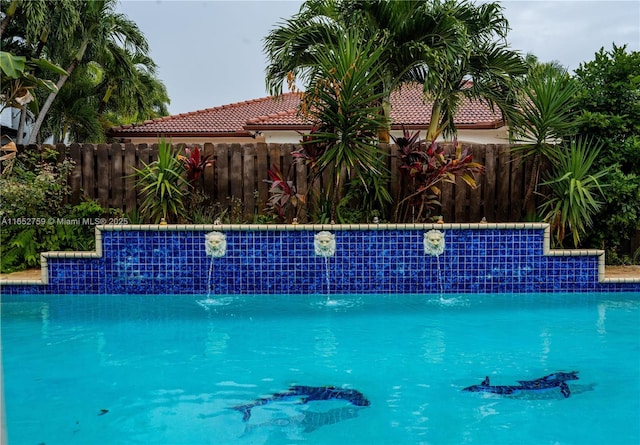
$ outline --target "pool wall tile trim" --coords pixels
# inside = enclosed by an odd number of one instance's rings
[[[267,293],[303,294],[309,293],[448,293],[617,292],[640,292],[640,278],[606,278],[605,273],[605,255],[603,250],[579,249],[551,249],[550,225],[542,223],[479,223],[473,224],[253,225],[113,225],[96,227],[96,250],[89,252],[48,252],[41,254],[41,280],[5,280],[0,283],[2,294],[97,293],[220,293],[226,294]],[[437,260],[441,268],[439,273],[434,258],[424,254],[422,246],[423,233],[435,229],[445,232],[446,250]],[[213,231],[224,232],[228,239],[228,255],[213,260],[204,254],[204,234]],[[337,246],[335,258],[318,258],[313,251],[313,236],[322,230],[335,233]]]

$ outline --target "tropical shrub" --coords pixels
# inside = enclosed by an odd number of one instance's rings
[[[184,201],[186,197],[187,181],[183,175],[184,169],[179,158],[180,153],[174,153],[171,144],[162,139],[158,145],[158,159],[150,164],[143,163],[143,168],[139,169],[135,168],[136,184],[144,199],[139,210],[140,214],[148,218],[157,225],[163,219],[167,222],[177,222],[187,216]]]
[[[307,155],[307,160],[314,158],[310,174],[310,185],[326,173],[328,181],[322,183],[323,196],[319,199],[330,202],[330,220],[341,222],[337,210],[338,203],[353,180],[360,181],[365,193],[374,195],[380,199],[379,205],[383,206],[392,200],[384,186],[374,191],[370,189],[370,185],[382,185],[378,183],[367,183],[367,177],[384,174],[385,168],[381,160],[382,153],[378,145],[377,134],[379,129],[385,127],[386,119],[379,112],[379,103],[383,96],[380,76],[382,49],[375,47],[372,42],[365,42],[356,31],[349,30],[343,38],[336,43],[333,51],[318,51],[311,54],[314,68],[301,101],[301,113],[317,126],[312,138],[302,143],[317,148],[316,156]]]
[[[549,164],[554,152],[554,144],[566,137],[575,133],[575,126],[578,85],[569,75],[566,70],[554,64],[540,64],[536,60],[532,60],[527,76],[523,79],[518,97],[518,101],[523,118],[512,122],[510,127],[514,139],[518,144],[514,146],[513,150],[520,153],[523,159],[530,159],[530,165],[522,211],[522,216],[531,219],[535,219],[536,202],[536,193],[541,172],[545,166]]]
[[[591,144],[589,140],[577,139],[572,139],[568,146],[557,146],[552,156],[553,161],[550,170],[545,173],[545,181],[541,184],[548,188],[544,202],[540,207],[544,220],[549,223],[557,245],[562,246],[568,231],[572,236],[574,246],[578,247],[582,236],[593,223],[593,218],[604,205],[603,189],[606,185],[603,180],[611,171],[611,167],[604,167],[597,170],[601,147],[599,143]]]
[[[606,249],[607,262],[627,263],[640,260],[640,246],[632,243],[633,238],[637,240],[640,229],[640,106],[640,51],[628,51],[625,46],[614,46],[606,52],[603,47],[595,55],[593,60],[582,64],[575,71],[575,77],[580,87],[577,108],[581,111],[577,120],[579,134],[594,137],[603,145],[598,161],[599,166],[614,166],[608,181],[610,186],[605,189],[605,204],[594,218],[593,225],[584,238],[585,244]]]
[[[0,271],[10,272],[40,265],[40,252],[67,250],[91,250],[95,247],[94,222],[109,215],[96,201],[86,200],[76,205],[68,204],[71,193],[67,180],[75,165],[70,159],[56,162],[57,152],[46,147],[41,151],[23,151],[19,153],[11,173],[0,178],[0,219],[2,223],[0,234]]]
[[[292,163],[289,168],[286,178],[275,163],[268,172],[270,179],[264,181],[270,184],[269,192],[270,196],[267,204],[267,208],[270,214],[275,214],[283,223],[285,220],[285,214],[291,209],[299,209],[299,204],[304,203],[305,197],[297,193],[295,185],[291,179],[291,170]]]
[[[195,190],[198,180],[206,167],[209,167],[213,165],[213,161],[209,159],[213,156],[211,155],[202,155],[199,147],[195,146],[191,148],[185,148],[185,152],[186,156],[178,155],[178,159],[183,163],[186,173],[190,191]]]
[[[401,173],[401,182],[400,192],[394,213],[394,220],[398,222],[417,222],[426,220],[431,216],[431,211],[440,206],[439,198],[441,193],[440,184],[444,182],[455,183],[458,177],[469,186],[473,188],[477,187],[475,176],[484,173],[484,167],[478,163],[474,162],[471,154],[454,140],[454,153],[448,153],[434,141],[428,144],[423,140],[419,139],[419,131],[412,135],[404,129],[404,136],[399,138],[392,137],[398,151],[399,166]]]

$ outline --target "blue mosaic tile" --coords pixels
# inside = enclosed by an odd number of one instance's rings
[[[244,293],[269,294],[382,293],[501,293],[566,292],[640,292],[640,283],[599,283],[598,278],[598,258],[594,256],[543,256],[544,229],[498,229],[445,230],[446,251],[437,258],[424,254],[423,243],[424,230],[355,230],[335,231],[336,251],[333,257],[326,259],[315,255],[313,243],[316,232],[304,230],[290,231],[226,231],[227,251],[223,258],[206,257],[204,232],[196,230],[170,231],[135,230],[102,232],[102,258],[49,258],[49,285],[2,285],[2,294],[75,294],[98,293],[153,294],[240,294]]]

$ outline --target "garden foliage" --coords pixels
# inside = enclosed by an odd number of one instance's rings
[[[393,138],[398,150],[397,154],[402,175],[402,181],[400,189],[401,196],[398,197],[394,216],[394,220],[401,222],[418,222],[425,221],[432,216],[431,211],[440,206],[439,198],[441,193],[440,184],[444,182],[455,183],[457,177],[473,189],[477,186],[475,176],[484,172],[484,167],[478,163],[474,162],[471,154],[454,140],[453,145],[454,149],[453,153],[448,153],[434,141],[428,143],[423,140],[419,139],[419,131],[412,135],[404,129],[404,136],[399,138]]]
[[[41,152],[24,150],[20,152],[10,173],[4,174],[0,180],[0,219],[2,223],[0,234],[0,270],[4,273],[39,266],[41,252],[67,250],[78,251],[94,249],[94,226],[88,223],[107,216],[107,212],[95,201],[87,200],[75,205],[68,204],[71,193],[67,181],[74,164],[70,159],[57,160],[58,153],[45,147]]]
[[[603,48],[595,54],[594,60],[581,64],[574,74],[580,86],[577,105],[581,113],[577,121],[578,134],[591,136],[603,146],[597,162],[601,168],[612,167],[606,179],[610,185],[605,191],[605,202],[601,210],[594,218],[594,224],[585,237],[584,243],[606,249],[608,261],[623,263],[640,262],[640,250],[628,254],[631,241],[640,231],[640,52],[613,45],[612,49],[606,52]]]

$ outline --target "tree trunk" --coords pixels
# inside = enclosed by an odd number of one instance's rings
[[[37,138],[45,118],[53,102],[57,96],[58,92],[52,92],[51,92],[41,108],[29,138],[28,144],[32,144],[36,143]],[[58,91],[59,91],[78,65],[78,61],[75,59],[67,69],[68,75],[62,75],[59,79],[56,85]]]
[[[440,118],[441,110],[441,104],[438,99],[435,99],[432,108],[429,125],[426,138],[427,142],[430,143],[434,141],[439,136],[439,131],[438,127]]]
[[[12,0],[8,8],[6,9],[4,18],[0,24],[0,36],[1,38],[6,28],[13,17],[14,16],[18,6],[18,1],[16,0]]]
[[[26,125],[26,119],[28,111],[27,110],[25,105],[21,109],[20,113],[20,118],[16,139],[16,144],[23,144],[24,138],[24,129]]]
[[[382,105],[381,109],[385,122],[384,127],[380,128],[378,133],[379,143],[390,143],[390,135],[391,113],[391,109],[390,96],[386,95],[382,100]]]
[[[535,214],[535,201],[534,197],[535,187],[538,181],[539,174],[541,161],[541,155],[537,152],[533,157],[531,169],[531,174],[527,186],[524,200],[522,210],[522,217],[526,217]]]

